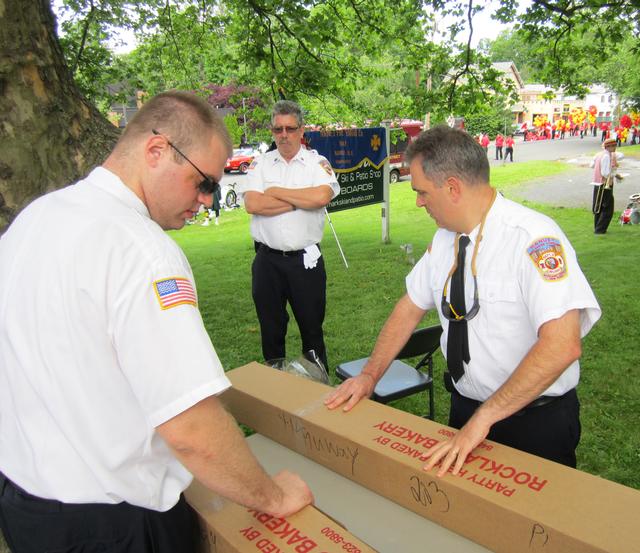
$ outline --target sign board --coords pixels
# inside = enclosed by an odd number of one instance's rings
[[[327,206],[328,211],[339,211],[383,202],[383,169],[388,157],[386,142],[386,129],[382,127],[313,131],[305,133],[309,147],[316,150],[328,159],[334,169],[342,192]]]

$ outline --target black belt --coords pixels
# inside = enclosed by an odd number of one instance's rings
[[[571,395],[575,395],[575,388],[560,396],[540,396],[512,415],[513,416],[520,416],[533,409],[543,407],[565,398]],[[459,393],[454,387],[451,392],[466,401],[475,404],[478,408],[483,402],[466,397]]]
[[[269,253],[279,255],[286,257],[298,256],[305,253],[305,249],[287,251],[279,250],[271,248],[264,244],[260,243],[259,246],[259,250]]]

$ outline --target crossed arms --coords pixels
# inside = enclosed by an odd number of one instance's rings
[[[273,216],[299,209],[311,210],[320,209],[328,205],[333,196],[333,189],[328,185],[292,189],[281,187],[270,187],[263,192],[251,191],[246,192],[244,198],[246,211],[253,215]]]

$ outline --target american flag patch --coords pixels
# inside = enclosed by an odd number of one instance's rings
[[[186,278],[175,277],[156,281],[153,284],[154,290],[162,309],[168,309],[183,304],[197,305],[195,292],[190,280]]]

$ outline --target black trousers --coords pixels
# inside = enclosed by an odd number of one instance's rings
[[[198,521],[195,514],[187,504],[183,495],[173,508],[165,512],[159,512],[123,503],[117,504],[70,504],[39,498],[29,494],[15,485],[0,473],[0,524],[11,553],[195,553],[199,537]]]
[[[285,341],[289,319],[286,306],[289,302],[300,331],[303,353],[313,349],[329,370],[322,326],[325,318],[326,300],[326,274],[323,256],[319,258],[316,267],[305,270],[302,253],[287,256],[269,251],[265,246],[258,246],[252,267],[252,294],[261,330],[262,351],[265,361],[286,357],[286,348]]]
[[[596,199],[600,186],[594,186],[592,211],[594,211],[594,232],[597,234],[605,234],[613,217],[614,209],[614,204],[613,189],[604,189],[603,192],[601,205],[599,213],[595,213]]]
[[[507,158],[510,158],[510,161],[513,162],[513,148],[511,147],[507,147],[505,151],[505,162]]]
[[[580,440],[581,428],[579,417],[579,403],[576,391],[573,390],[548,404],[523,410],[493,425],[487,438],[505,445],[575,468],[576,464],[576,449]],[[460,429],[471,417],[481,403],[465,397],[454,391],[451,398],[449,425],[454,428]]]
[[[503,157],[503,147],[501,146],[496,146],[495,150],[496,154],[495,158],[496,160],[504,158]]]

